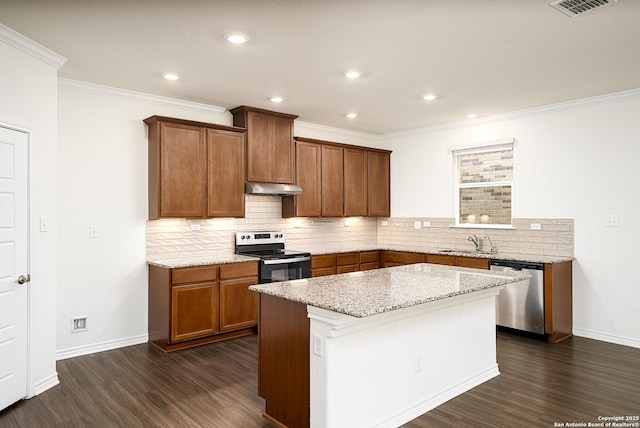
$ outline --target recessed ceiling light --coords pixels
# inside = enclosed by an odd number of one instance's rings
[[[249,37],[247,35],[240,33],[231,33],[225,35],[225,39],[229,42],[233,44],[243,44],[249,41]]]
[[[472,119],[477,117],[477,114],[473,113],[470,114],[469,115],[468,113],[467,118]]]
[[[285,98],[278,96],[274,96],[270,98],[270,101],[274,103],[279,103],[285,100],[283,99]]]
[[[432,101],[438,98],[438,96],[434,94],[425,94],[423,97],[424,100],[428,101]]]
[[[169,80],[174,81],[179,79],[179,77],[176,73],[172,73],[169,72],[161,74],[163,75],[161,76],[167,80]]]
[[[362,72],[355,70],[349,70],[344,72],[344,76],[350,79],[354,79],[358,78],[362,76]]]
[[[358,114],[356,113],[349,113],[345,116],[350,119],[354,119],[358,117]]]

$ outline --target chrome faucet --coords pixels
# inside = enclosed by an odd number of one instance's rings
[[[479,252],[481,249],[480,239],[475,235],[470,235],[467,240],[473,242],[476,248],[474,249]]]
[[[485,235],[484,239],[488,240],[490,244],[490,254],[495,254],[497,251],[497,247],[494,247],[494,246],[489,236]]]

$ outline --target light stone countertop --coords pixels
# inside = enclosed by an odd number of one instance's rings
[[[249,286],[250,290],[360,318],[374,315],[498,286],[530,278],[530,276],[519,272],[493,272],[474,269],[421,263],[417,264],[290,281]]]
[[[162,255],[155,256],[147,256],[147,264],[169,269],[210,265],[214,265],[252,261],[259,261],[260,259],[256,257],[245,256],[232,253],[225,253],[225,254],[213,256],[196,256],[185,254],[185,256],[180,258],[163,258]]]
[[[550,256],[527,254],[503,253],[499,252],[494,254],[486,252],[482,252],[458,250],[416,249],[408,249],[402,246],[395,247],[381,246],[363,246],[350,249],[323,248],[310,251],[312,255],[321,255],[339,253],[373,251],[378,250],[382,251],[385,250],[415,253],[438,255],[447,255],[489,259],[539,263],[558,263],[575,260],[573,257],[559,256]],[[296,247],[291,250],[299,250]]]

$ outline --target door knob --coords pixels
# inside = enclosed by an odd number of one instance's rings
[[[18,278],[16,282],[21,285],[25,283],[30,281],[30,276],[28,273],[25,277],[25,275],[20,275]]]

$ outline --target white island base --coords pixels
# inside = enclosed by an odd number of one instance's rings
[[[397,427],[499,374],[496,357],[495,297],[503,287],[496,287],[364,318],[358,318],[310,306],[306,307],[310,321],[310,425],[317,428],[358,427]]]

